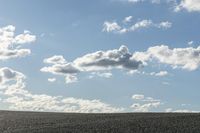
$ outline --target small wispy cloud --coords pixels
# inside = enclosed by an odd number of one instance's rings
[[[104,22],[102,31],[104,32],[108,32],[117,33],[121,34],[129,32],[133,32],[137,30],[149,28],[150,28],[167,29],[172,27],[172,23],[168,21],[163,21],[158,23],[154,23],[152,20],[148,19],[141,20],[136,22],[137,23],[126,25],[126,23],[130,23],[132,19],[132,16],[127,16],[129,17],[125,17],[123,21],[122,19],[122,25],[121,25],[114,21],[115,22],[110,21],[106,21]]]
[[[56,80],[56,78],[48,78],[48,81],[51,82],[55,82]]]

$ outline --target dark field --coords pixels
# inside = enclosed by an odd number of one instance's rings
[[[178,113],[136,113],[114,114],[86,114],[64,113],[48,113],[26,112],[18,112],[4,111],[0,111],[0,133],[66,133],[70,132],[85,133],[200,133],[200,114]]]

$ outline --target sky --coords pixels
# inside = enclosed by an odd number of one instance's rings
[[[200,108],[199,102],[200,70],[200,39],[199,41],[200,4],[200,0],[87,0],[60,0],[56,1],[40,0],[14,0],[0,0],[0,106],[0,110],[44,111],[51,112],[109,113],[118,112],[199,112]]]

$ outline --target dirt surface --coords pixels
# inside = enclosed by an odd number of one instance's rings
[[[0,133],[200,133],[200,114],[196,113],[191,114],[189,113],[132,113],[110,114],[88,114],[66,113],[51,113],[29,112],[24,112],[4,111],[0,111]]]

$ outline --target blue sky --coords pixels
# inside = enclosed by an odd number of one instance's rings
[[[136,112],[157,111],[161,112],[170,111],[199,111],[200,107],[198,104],[199,99],[200,51],[199,41],[200,3],[198,0],[154,0],[150,1],[144,0],[98,0],[94,1],[90,0],[84,1],[76,0],[42,1],[36,0],[32,1],[20,0],[0,0],[0,86],[0,109],[19,110],[49,111],[76,112]]]

